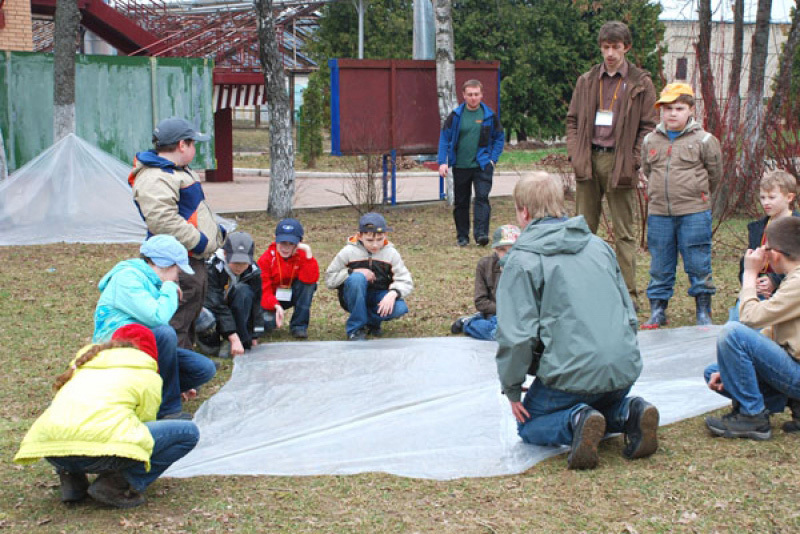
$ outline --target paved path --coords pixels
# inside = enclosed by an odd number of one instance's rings
[[[235,169],[233,182],[207,182],[203,184],[205,194],[213,210],[219,213],[258,211],[266,210],[269,191],[269,182],[268,171],[253,169]],[[349,205],[341,193],[348,191],[352,181],[351,177],[344,173],[297,172],[294,208],[332,207]],[[397,175],[397,203],[439,200],[439,178],[435,172],[404,172]],[[518,177],[515,172],[499,172],[494,175],[491,196],[511,196]]]

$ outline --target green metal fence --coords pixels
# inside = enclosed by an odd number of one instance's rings
[[[213,132],[212,81],[213,62],[205,59],[190,59],[77,55],[76,60],[76,134],[126,163],[132,162],[135,153],[152,147],[151,138],[153,127],[158,120],[172,116],[183,116],[204,132]],[[53,55],[49,54],[7,51],[0,54],[0,128],[2,132],[10,171],[19,168],[53,143]],[[216,167],[212,142],[198,144],[193,167],[199,169]]]

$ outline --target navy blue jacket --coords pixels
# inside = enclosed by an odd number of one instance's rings
[[[504,132],[498,116],[485,104],[480,103],[484,116],[480,134],[476,159],[482,170],[491,162],[497,162],[503,150],[504,144]],[[440,136],[437,161],[439,165],[446,163],[452,167],[456,160],[456,148],[458,143],[461,115],[465,107],[465,103],[461,103],[448,117],[443,124]]]

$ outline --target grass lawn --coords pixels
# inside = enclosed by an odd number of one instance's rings
[[[91,501],[70,508],[59,503],[57,478],[45,462],[21,469],[10,462],[25,432],[50,401],[52,379],[63,370],[77,349],[90,339],[98,279],[118,261],[137,255],[136,245],[58,245],[0,248],[3,281],[0,291],[0,348],[0,447],[5,460],[0,467],[0,532],[282,532],[617,532],[798,532],[800,521],[796,500],[800,437],[776,431],[770,442],[710,438],[700,416],[662,428],[660,452],[648,459],[628,463],[620,455],[622,437],[603,442],[599,469],[589,472],[568,472],[563,455],[544,461],[521,475],[441,482],[403,478],[377,473],[348,476],[283,477],[207,477],[159,480],[147,490],[147,505],[127,511],[102,508]],[[416,289],[409,299],[410,314],[384,328],[390,337],[446,336],[453,318],[472,310],[472,289],[475,263],[488,250],[476,247],[456,248],[450,210],[441,203],[390,209],[386,217],[395,230],[392,237],[414,276]],[[719,292],[713,303],[715,322],[722,322],[738,291],[738,258],[744,246],[743,220],[721,226],[715,237],[714,273]],[[324,269],[352,231],[357,216],[351,208],[298,212],[306,230],[306,238]],[[311,340],[343,340],[345,319],[333,291],[320,287],[314,303],[310,333]],[[686,295],[686,278],[682,271],[669,311],[672,327],[694,323],[694,303]],[[260,254],[269,242],[276,222],[262,214],[237,215],[239,228],[253,234]],[[229,379],[232,365],[224,360],[219,374],[187,408],[192,412]],[[513,221],[513,205],[508,198],[493,200],[493,226]],[[648,254],[639,254],[638,288],[647,287]],[[285,331],[272,336],[275,341],[290,341]],[[774,426],[788,418],[784,415],[773,419]],[[315,409],[298,401],[298,410]],[[642,299],[642,321],[647,307]]]

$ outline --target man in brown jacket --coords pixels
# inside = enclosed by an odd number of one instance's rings
[[[656,95],[649,73],[628,62],[625,56],[632,46],[631,32],[626,25],[617,21],[609,21],[600,28],[598,40],[604,61],[579,77],[571,101],[566,120],[567,144],[568,152],[576,177],[576,212],[584,216],[592,232],[596,234],[602,210],[603,195],[607,199],[614,231],[616,252],[621,271],[632,299],[636,303],[634,215],[642,139],[657,125],[658,116],[654,107]]]

